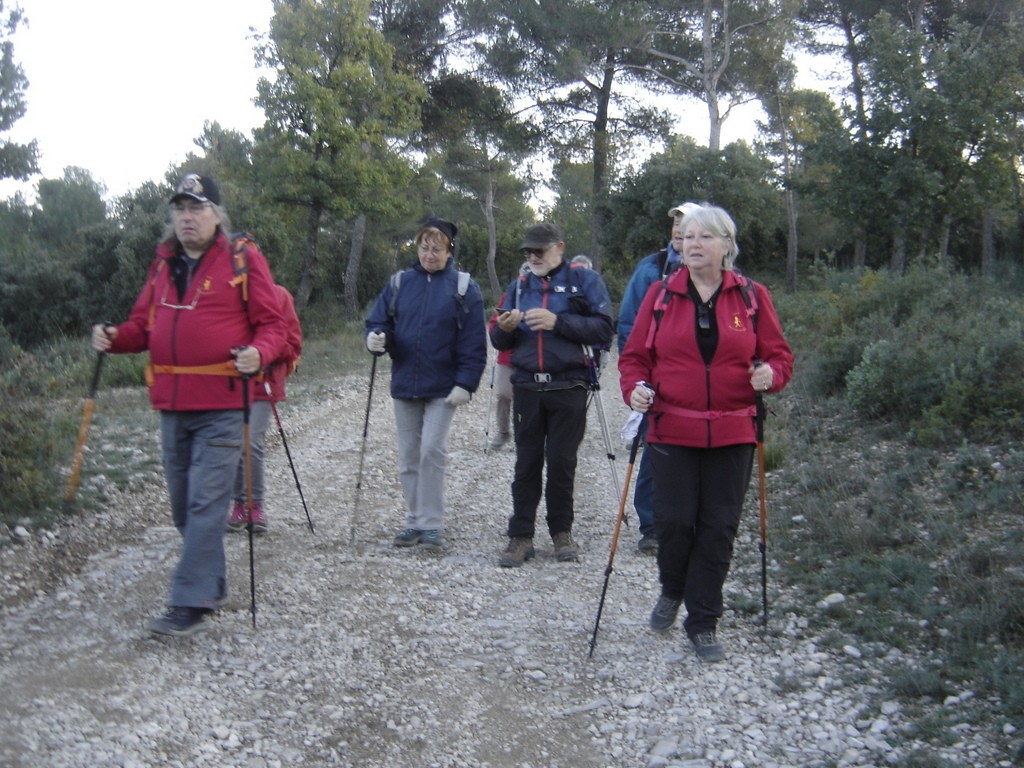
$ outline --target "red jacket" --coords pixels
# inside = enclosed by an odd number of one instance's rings
[[[504,350],[497,350],[496,361],[497,365],[511,366],[512,352],[512,348]],[[488,325],[488,335],[491,329],[496,325],[499,314],[496,310],[490,318]],[[506,303],[507,293],[503,293],[498,303],[498,307],[502,308],[506,307]]]
[[[655,322],[655,307],[662,288],[661,281],[651,284],[619,360],[620,386],[627,405],[637,381],[647,381],[657,392],[649,414],[648,438],[650,442],[705,448],[756,442],[755,393],[751,385],[749,369],[754,359],[770,364],[774,373],[771,392],[781,392],[792,376],[793,356],[783,334],[767,288],[755,282],[757,309],[756,335],[737,274],[725,270],[721,292],[713,307],[720,337],[711,365],[706,365],[698,345],[694,304],[688,295],[689,270],[681,267],[670,276],[668,284],[670,295],[659,324]]]
[[[184,298],[179,301],[170,262],[176,255],[174,240],[159,245],[145,285],[137,298],[127,321],[118,326],[110,351],[115,353],[149,351],[151,365],[156,367],[150,387],[150,399],[154,409],[175,411],[242,409],[243,401],[238,376],[225,375],[233,369],[232,349],[248,345],[258,348],[262,361],[274,361],[281,355],[286,335],[286,329],[270,270],[263,255],[251,243],[247,249],[247,302],[243,300],[242,287],[235,275],[230,240],[221,232],[197,266]],[[223,370],[220,374],[161,372],[159,367],[175,368],[209,366]]]
[[[286,327],[286,337],[283,351],[280,357],[265,369],[265,384],[257,388],[256,399],[280,402],[286,400],[285,382],[287,377],[297,368],[302,351],[302,332],[292,296],[282,285],[275,285],[276,291],[280,300],[281,311]],[[268,385],[270,390],[269,395],[267,389]]]

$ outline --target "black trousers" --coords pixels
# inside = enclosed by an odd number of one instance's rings
[[[653,499],[655,531],[659,546],[657,558],[663,595],[684,601],[687,613],[683,626],[689,636],[715,630],[723,611],[723,586],[728,573],[743,505],[751,474],[754,444],[745,444],[709,449],[700,449],[664,444],[649,444],[654,484]]]
[[[516,450],[515,472],[512,484],[513,512],[508,525],[508,537],[534,537],[535,520],[543,488],[547,511],[547,527],[551,535],[571,530],[574,518],[573,492],[578,449],[585,433],[588,390],[581,386],[568,389],[537,391],[515,386],[513,396],[513,421]],[[546,486],[544,482],[545,464],[547,471]]]

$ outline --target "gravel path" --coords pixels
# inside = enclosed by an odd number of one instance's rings
[[[866,766],[903,765],[915,748],[901,704],[884,698],[883,661],[914,664],[892,647],[857,647],[810,630],[807,616],[785,611],[787,605],[811,614],[824,595],[781,595],[773,559],[769,575],[772,621],[767,633],[749,619],[761,609],[756,488],[752,489],[726,596],[748,612],[728,611],[718,633],[730,652],[725,664],[701,665],[679,628],[657,636],[645,624],[658,590],[654,559],[637,553],[635,517],[622,532],[593,659],[587,653],[604,577],[617,503],[598,419],[593,408],[578,472],[576,537],[584,551],[580,564],[556,563],[546,536],[537,538],[538,556],[519,570],[496,566],[509,509],[513,450],[483,451],[487,388],[456,416],[451,439],[447,544],[441,556],[389,545],[402,520],[386,369],[378,372],[361,496],[352,513],[367,393],[365,378],[340,379],[281,408],[288,441],[316,527],[310,534],[284,451],[274,439],[267,460],[270,533],[256,540],[258,629],[251,625],[247,536],[228,537],[230,599],[210,632],[186,639],[154,639],[144,629],[146,619],[160,612],[177,544],[161,487],[122,497],[102,517],[95,540],[133,520],[150,521],[97,547],[82,568],[40,595],[7,603],[0,616],[0,766],[245,766],[466,766],[498,768]],[[949,746],[931,753],[953,766],[1011,765],[999,750],[1000,737],[970,724],[970,691],[944,704],[964,714]],[[626,414],[611,380],[601,394],[624,482],[627,458],[616,437]],[[12,547],[0,548],[0,566],[9,567]]]

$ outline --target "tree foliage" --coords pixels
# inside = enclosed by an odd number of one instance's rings
[[[29,82],[20,65],[15,61],[13,42],[9,39],[22,21],[22,11],[16,6],[6,11],[4,1],[0,0],[0,135],[8,131],[25,115],[27,107],[25,95]],[[38,171],[38,147],[35,141],[21,144],[0,137],[0,179],[12,179],[25,180]]]

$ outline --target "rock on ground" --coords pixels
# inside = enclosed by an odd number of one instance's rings
[[[914,748],[898,703],[886,700],[884,682],[871,663],[894,649],[845,650],[811,632],[803,615],[773,613],[768,632],[751,620],[761,607],[756,488],[752,487],[727,593],[749,613],[728,610],[719,630],[729,658],[717,666],[698,663],[680,628],[654,635],[645,622],[658,593],[655,560],[636,551],[637,528],[630,506],[616,553],[593,658],[587,655],[608,562],[618,503],[597,410],[593,405],[578,471],[576,536],[584,554],[576,565],[555,562],[547,535],[537,535],[538,556],[519,570],[496,565],[509,512],[513,449],[484,451],[487,385],[457,414],[451,436],[446,545],[440,556],[390,546],[403,518],[386,371],[378,372],[359,497],[355,494],[367,393],[366,377],[339,378],[323,388],[301,390],[281,409],[290,448],[317,532],[310,533],[285,453],[272,434],[267,461],[270,533],[255,540],[257,628],[251,626],[248,536],[228,536],[230,599],[209,632],[185,639],[156,639],[145,631],[146,619],[161,612],[177,545],[161,485],[114,498],[90,540],[91,556],[56,583],[7,603],[0,614],[0,764],[7,766],[241,766],[470,766],[481,768],[872,766],[896,764]],[[956,765],[998,765],[1001,757],[990,736],[965,715],[957,741],[940,754]],[[629,454],[618,444],[618,430],[627,415],[610,372],[601,395],[622,483]],[[823,596],[777,595],[774,559],[769,576],[772,601],[812,608]]]

